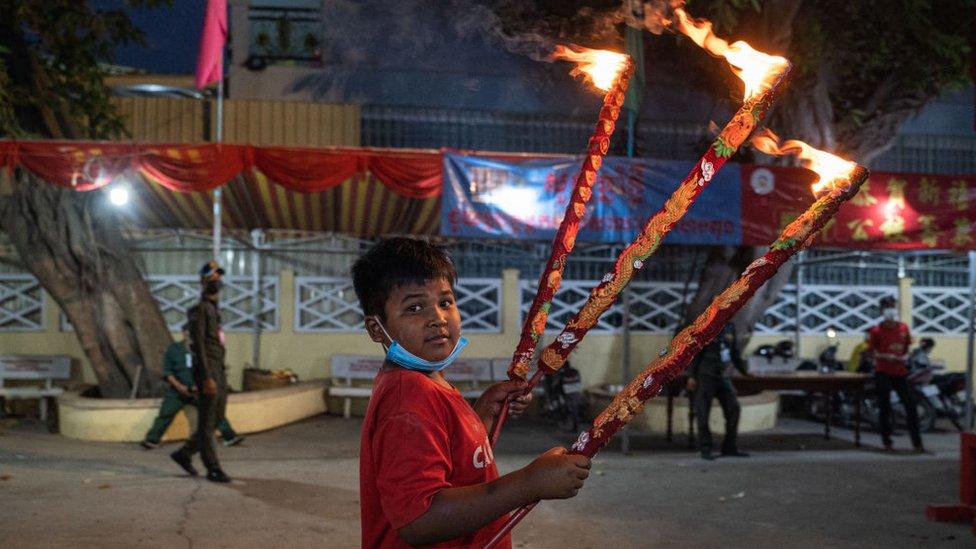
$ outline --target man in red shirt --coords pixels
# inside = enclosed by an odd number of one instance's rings
[[[493,384],[471,407],[442,374],[467,342],[460,334],[460,316],[453,293],[456,272],[446,251],[423,240],[396,237],[377,244],[355,263],[352,272],[355,290],[362,306],[368,336],[386,349],[386,361],[375,379],[361,434],[360,483],[362,546],[392,548],[434,544],[438,547],[483,547],[498,532],[512,510],[541,499],[561,499],[575,496],[589,472],[590,462],[585,456],[569,455],[564,448],[552,448],[524,468],[499,477],[487,436],[507,395],[512,397],[512,412],[522,412],[530,397],[519,397],[526,385],[522,380]],[[511,548],[510,535],[498,547]]]
[[[879,428],[884,446],[888,450],[892,449],[890,414],[891,410],[890,395],[892,390],[896,391],[905,409],[909,429],[914,449],[918,452],[924,451],[920,435],[915,398],[906,381],[908,370],[906,365],[911,339],[908,326],[897,320],[896,299],[887,295],[879,301],[884,321],[869,330],[867,339],[868,347],[874,357],[876,388],[878,393],[879,415]]]

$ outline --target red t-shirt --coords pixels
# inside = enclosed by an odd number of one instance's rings
[[[874,353],[875,371],[896,376],[906,376],[908,372],[906,365],[907,354],[911,343],[911,337],[907,325],[900,322],[883,322],[868,331],[868,346]]]
[[[360,465],[360,483],[362,542],[364,548],[397,548],[410,546],[398,535],[397,530],[419,518],[428,510],[436,493],[442,489],[480,484],[495,480],[498,475],[484,424],[456,389],[443,387],[422,373],[396,367],[396,370],[380,371],[375,379],[361,434]],[[434,547],[483,547],[506,521],[505,515],[486,525],[471,535],[439,544]],[[499,547],[511,547],[510,535]]]

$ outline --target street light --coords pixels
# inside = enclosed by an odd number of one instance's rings
[[[127,187],[123,185],[118,185],[109,190],[109,200],[115,207],[124,207],[129,201],[130,195]]]

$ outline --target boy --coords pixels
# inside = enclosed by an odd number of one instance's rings
[[[513,396],[513,413],[524,411],[529,398],[516,398],[526,387],[523,381],[502,382],[489,387],[472,408],[442,374],[468,342],[460,335],[460,317],[452,290],[457,274],[445,250],[421,239],[395,238],[378,243],[355,263],[352,270],[355,290],[364,312],[367,335],[387,349],[386,362],[376,378],[362,429],[360,460],[362,547],[402,547],[440,543],[445,547],[484,546],[504,523],[510,511],[537,500],[574,497],[589,473],[590,461],[583,456],[567,455],[563,448],[553,448],[524,468],[499,478],[487,436],[506,396]],[[509,537],[500,546],[512,547]]]

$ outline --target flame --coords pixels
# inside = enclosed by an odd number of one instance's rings
[[[818,149],[798,140],[788,140],[780,144],[778,136],[767,128],[752,138],[751,143],[753,147],[767,154],[778,156],[790,154],[795,155],[803,166],[818,174],[818,181],[812,185],[812,190],[815,195],[820,193],[830,182],[840,178],[847,179],[856,167],[855,163]]]
[[[773,56],[757,51],[744,41],[737,41],[730,45],[723,39],[713,34],[711,22],[703,19],[697,20],[690,17],[684,9],[676,7],[677,28],[704,49],[715,56],[725,58],[732,70],[745,84],[744,101],[770,88],[778,75],[788,66],[788,62],[784,57]]]
[[[603,91],[608,91],[611,87],[617,76],[626,66],[628,56],[607,50],[598,50],[585,48],[573,45],[567,46],[557,45],[552,55],[552,59],[563,59],[577,64],[570,73],[574,76],[582,76],[597,88]]]

